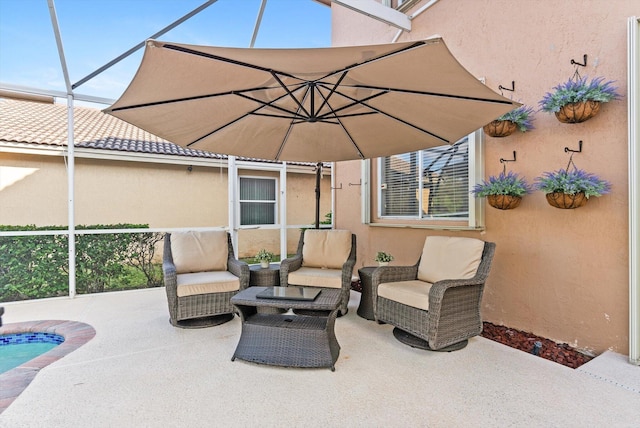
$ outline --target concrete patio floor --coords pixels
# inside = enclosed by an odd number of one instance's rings
[[[404,345],[393,339],[392,328],[356,316],[360,294],[352,291],[349,313],[336,321],[336,335],[341,347],[335,373],[327,369],[293,369],[252,364],[238,360],[230,362],[242,328],[239,318],[218,327],[194,330],[176,329],[169,324],[164,288],[5,304],[5,324],[37,320],[74,320],[92,325],[97,333],[86,345],[41,370],[28,387],[0,416],[0,427],[153,427],[290,426],[435,427],[580,426],[637,427],[640,419],[640,367],[629,364],[626,357],[609,351],[575,370],[480,337],[473,338],[465,349],[450,353],[425,352]]]

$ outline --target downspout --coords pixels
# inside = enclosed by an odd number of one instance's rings
[[[282,260],[287,257],[287,219],[287,166],[286,162],[283,162],[280,172],[280,196],[279,203],[280,233],[280,255]]]
[[[236,258],[238,258],[240,252],[238,246],[238,223],[237,208],[239,203],[238,200],[238,189],[239,185],[238,178],[238,171],[236,163],[236,157],[229,155],[228,158],[228,164],[227,168],[228,174],[228,196],[229,200],[228,211],[228,231],[230,234]]]
[[[629,152],[628,163],[629,209],[629,357],[629,361],[633,364],[640,365],[640,273],[639,269],[640,247],[640,175],[637,170],[640,166],[640,132],[638,115],[640,115],[640,18],[631,16],[628,21],[628,148]]]

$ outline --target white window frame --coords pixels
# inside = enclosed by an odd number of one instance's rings
[[[364,216],[363,223],[373,226],[388,227],[407,227],[437,229],[484,230],[484,206],[481,199],[474,197],[471,191],[475,185],[483,180],[484,174],[484,140],[483,133],[480,129],[468,135],[469,153],[469,162],[468,169],[469,181],[468,185],[469,211],[468,218],[440,218],[436,219],[400,216],[388,216],[382,217],[382,203],[380,183],[382,182],[382,158],[377,158],[377,176],[375,186],[370,186],[371,191],[364,193],[364,206],[370,206],[371,192],[376,192],[378,202],[376,209],[377,217],[374,223],[368,216]],[[458,223],[450,225],[446,223]]]
[[[279,186],[278,179],[275,177],[248,175],[239,175],[237,183],[238,194],[237,211],[237,224],[239,228],[243,229],[260,227],[265,226],[275,226],[279,224],[278,220],[279,216]],[[275,200],[267,202],[273,204],[274,208],[274,222],[272,223],[255,224],[245,225],[241,224],[242,204],[244,202],[260,202],[267,203],[265,200],[245,200],[240,198],[241,190],[241,183],[242,179],[250,179],[269,180],[274,183],[274,188]]]

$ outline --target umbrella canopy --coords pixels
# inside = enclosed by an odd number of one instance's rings
[[[218,153],[252,158],[285,161],[317,162],[316,193],[316,229],[319,225],[319,175],[322,162],[375,158],[454,143],[463,137],[520,105],[490,90],[457,62],[440,37],[426,40],[377,45],[304,49],[254,49],[201,46],[148,40],[140,67],[133,80],[120,98],[105,112],[181,146]]]
[[[230,48],[190,45],[149,40],[139,70],[123,95],[106,112],[179,145],[218,153],[262,159],[289,161],[326,162],[380,157],[452,143],[520,105],[490,90],[456,61],[440,37],[427,40],[378,45],[305,49],[280,49]]]

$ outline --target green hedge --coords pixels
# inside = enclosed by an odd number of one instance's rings
[[[89,234],[76,236],[76,293],[83,294],[125,289],[153,287],[162,285],[161,267],[153,262],[156,244],[164,237],[162,233],[149,232],[145,233]],[[34,236],[0,237],[0,302],[42,298],[68,295],[68,236],[64,234]],[[75,230],[98,229],[146,229],[149,225],[129,224],[77,226]],[[1,231],[67,230],[61,226],[37,227],[33,225],[21,226],[0,226]]]

